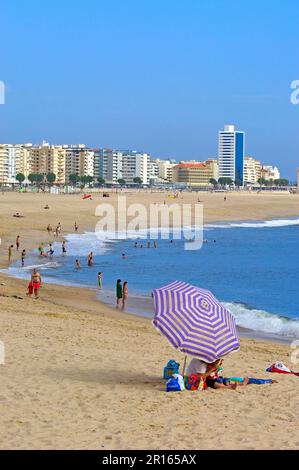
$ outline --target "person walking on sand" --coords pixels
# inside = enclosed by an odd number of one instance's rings
[[[47,231],[49,236],[52,232],[52,227],[49,223],[47,226]]]
[[[76,264],[76,268],[77,270],[81,268],[81,265],[79,260],[77,258],[75,262]]]
[[[77,232],[79,227],[76,221],[75,220],[74,227],[75,232]]]
[[[26,251],[27,250],[23,249],[21,255],[21,262],[23,268],[25,264]]]
[[[9,263],[10,263],[12,256],[12,250],[14,246],[12,245],[10,245],[8,251],[8,257]]]
[[[41,282],[42,282],[41,276],[37,270],[38,269],[34,269],[32,274],[31,279],[33,290],[35,296],[35,300],[39,298],[39,290],[41,286]]]
[[[16,238],[16,248],[18,252],[20,245],[20,237],[19,234]]]
[[[117,281],[116,288],[116,307],[119,308],[119,305],[122,299],[123,295],[121,280],[122,279],[118,279]]]
[[[128,297],[128,283],[126,280],[123,284],[122,301],[122,310],[124,310],[126,306],[126,302]]]
[[[101,290],[102,286],[102,272],[98,272],[98,286]]]

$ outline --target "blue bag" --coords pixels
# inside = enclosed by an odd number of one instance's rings
[[[167,380],[175,374],[179,374],[179,370],[180,364],[178,363],[174,360],[170,360],[164,369],[164,374],[163,376],[165,380]]]
[[[176,377],[173,377],[168,380],[166,384],[166,391],[169,392],[176,392],[184,390],[183,379],[182,377],[177,375]]]

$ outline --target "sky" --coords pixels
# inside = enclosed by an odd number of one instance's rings
[[[41,142],[44,138],[52,143],[84,143],[89,146],[139,150],[151,153],[152,157],[203,160],[217,155],[218,132],[226,124],[234,124],[238,129],[246,132],[246,153],[266,163],[280,166],[282,175],[295,181],[295,172],[299,164],[299,105],[290,104],[291,82],[299,78],[299,0],[50,0],[1,0],[0,13],[0,79],[5,85],[5,104],[0,106],[0,143]]]

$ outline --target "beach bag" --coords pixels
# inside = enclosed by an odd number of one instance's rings
[[[165,380],[167,380],[173,376],[174,374],[178,374],[179,372],[179,370],[180,364],[178,363],[174,360],[170,360],[167,364],[165,368],[164,367],[164,372],[163,376]]]
[[[174,374],[174,376],[167,381],[166,386],[166,391],[169,392],[176,392],[181,391],[185,389],[183,377],[182,376],[178,374]]]
[[[185,388],[188,390],[193,390],[191,391],[198,390],[201,380],[201,379],[198,375],[194,374],[190,374],[190,375],[185,377]]]

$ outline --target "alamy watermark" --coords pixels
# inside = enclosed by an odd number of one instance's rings
[[[95,211],[95,215],[100,218],[95,227],[95,232],[98,238],[115,239],[125,239],[129,238],[138,239],[138,238],[152,240],[164,239],[177,240],[184,240],[184,250],[198,250],[202,247],[203,241],[203,205],[199,203],[191,204],[180,204],[176,203],[170,204],[153,204],[146,205],[139,203],[133,203],[127,206],[127,200],[126,196],[118,196],[117,205],[116,209],[111,203],[103,203],[98,205]]]
[[[299,80],[293,80],[291,84],[291,89],[294,91],[291,93],[290,100],[293,105],[298,105],[299,103]]]
[[[5,104],[5,86],[4,82],[0,80],[0,105],[3,104]]]

